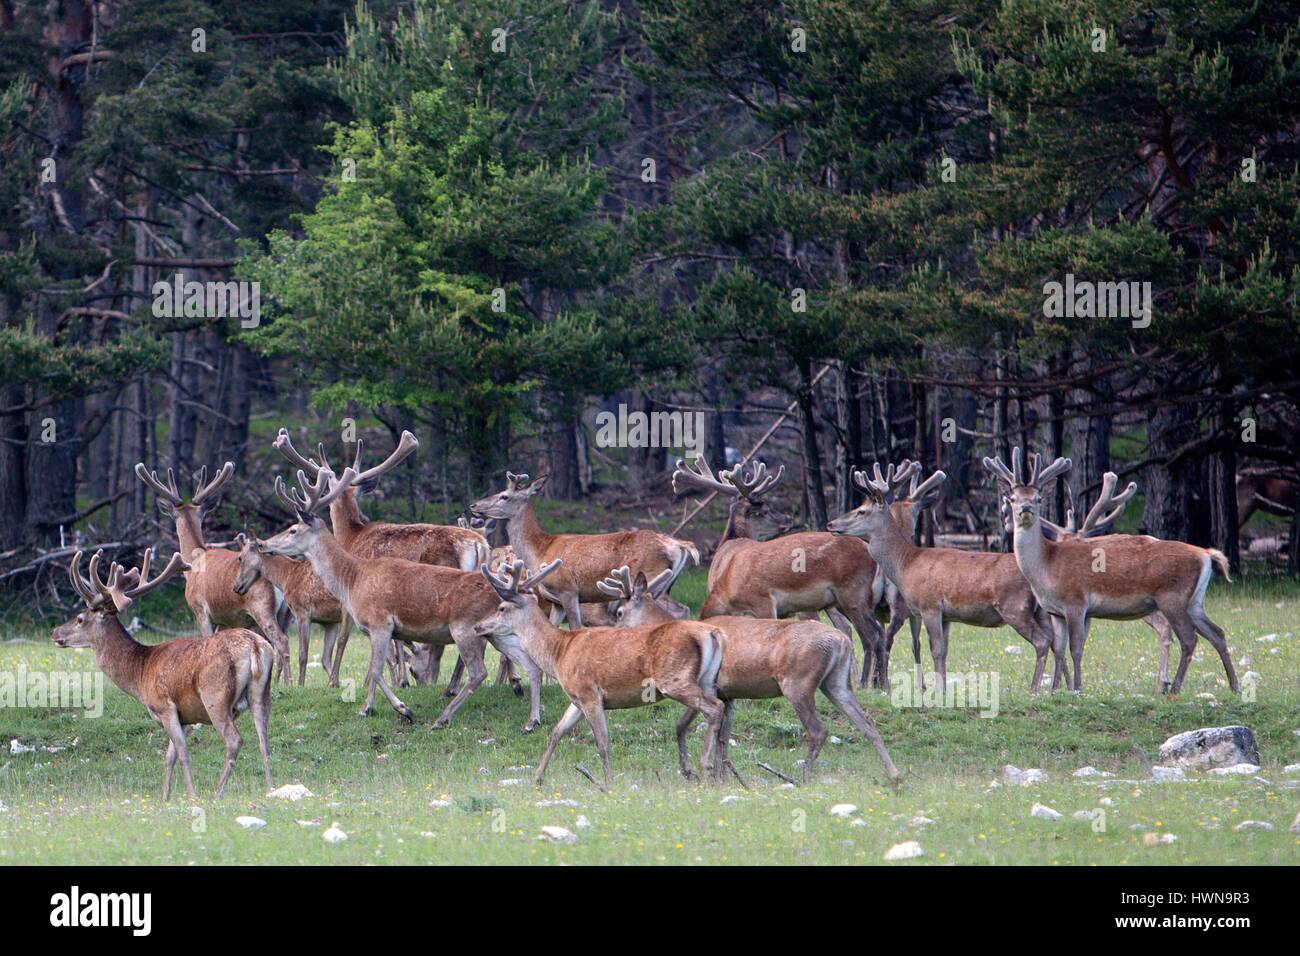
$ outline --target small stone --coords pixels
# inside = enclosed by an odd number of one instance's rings
[[[267,822],[260,818],[253,816],[237,816],[234,821],[241,827],[245,829],[260,829],[267,826]]]
[[[537,807],[542,807],[563,806],[575,808],[580,806],[576,800],[570,799],[546,799],[537,801],[533,804]]]
[[[1109,797],[1102,797],[1098,802],[1100,806],[1110,807],[1116,805],[1113,799]]]
[[[585,815],[579,815],[575,822],[575,826],[579,829],[585,829],[590,827],[591,823]]]
[[[506,778],[499,781],[498,785],[503,787],[512,786],[517,786],[523,783],[522,778]]]
[[[315,796],[305,785],[294,783],[296,784],[287,784],[268,792],[267,797],[273,799],[287,800],[293,802]]]
[[[1060,819],[1061,813],[1045,805],[1034,803],[1031,808],[1030,814],[1032,817],[1049,820],[1055,820]]]
[[[835,745],[842,744],[842,739],[832,734],[829,738],[829,743]]]
[[[741,802],[746,798],[734,794],[730,794],[725,796],[721,799],[720,803],[724,805],[734,803]]]
[[[1275,633],[1270,633],[1257,638],[1257,642],[1264,643],[1271,643],[1278,640],[1278,635]]]
[[[1153,833],[1146,833],[1143,837],[1143,844],[1146,846],[1152,846],[1172,844],[1178,839],[1174,834],[1166,833],[1161,834]]]
[[[933,820],[922,815],[915,815],[908,822],[910,827],[924,827],[934,824]]]
[[[1073,813],[1072,818],[1079,820],[1091,820],[1096,818],[1101,815],[1099,810],[1081,810]]]
[[[1258,830],[1271,831],[1276,829],[1274,825],[1266,821],[1246,820],[1233,827],[1234,831]]]
[[[307,820],[299,819],[294,821],[301,827],[313,827],[321,825],[319,820]]]
[[[1030,768],[1022,770],[1012,765],[1006,765],[1003,769],[1003,782],[1008,785],[1028,786],[1040,783],[1046,782],[1048,778],[1046,772],[1037,768]]]
[[[448,808],[453,806],[453,802],[445,799],[437,799],[430,801],[428,805],[432,808]]]
[[[1220,727],[1203,728],[1178,734],[1167,739],[1159,748],[1159,765],[1169,767],[1182,767],[1186,769],[1229,766],[1243,764],[1258,765],[1259,755],[1253,732],[1242,724]]]
[[[860,818],[855,818],[850,822],[849,827],[863,827],[867,826],[867,822]]]
[[[1151,772],[1153,780],[1157,782],[1182,782],[1187,779],[1185,771],[1180,767],[1170,767],[1154,766]]]
[[[923,847],[916,841],[908,841],[892,846],[884,855],[884,860],[891,862],[916,858],[924,855]]]
[[[338,827],[337,822],[334,822],[330,827],[322,833],[322,839],[326,842],[332,845],[336,845],[347,840],[349,836]]]
[[[541,827],[540,839],[552,842],[564,844],[572,844],[576,842],[577,836],[570,830],[564,827],[547,825]]]
[[[1004,648],[1004,652],[1008,654],[1018,655],[1023,653],[1023,648],[1018,645],[1009,645]]]
[[[1101,771],[1094,767],[1089,765],[1075,771],[1072,776],[1078,778],[1098,777],[1103,778],[1110,778],[1114,776],[1114,773]]]
[[[32,753],[36,751],[36,747],[25,745],[16,739],[11,739],[10,744],[10,756],[16,756],[28,753]]]
[[[1291,774],[1300,773],[1300,763],[1296,763],[1294,764],[1286,765],[1283,769],[1283,774]]]
[[[1290,832],[1300,834],[1300,812],[1298,812],[1295,819],[1289,828]]]
[[[1216,776],[1248,776],[1257,774],[1261,769],[1258,765],[1251,763],[1237,763],[1229,766],[1219,767],[1210,770],[1209,773]]]
[[[844,803],[833,805],[830,809],[830,815],[843,819],[851,816],[859,810],[856,805]]]

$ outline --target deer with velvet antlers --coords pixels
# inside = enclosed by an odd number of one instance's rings
[[[639,530],[599,534],[549,534],[542,529],[535,515],[532,500],[545,486],[549,476],[533,477],[507,472],[506,489],[475,501],[470,507],[471,513],[480,518],[506,521],[509,540],[515,554],[530,568],[561,560],[561,570],[547,581],[547,592],[554,596],[570,626],[576,628],[583,626],[581,602],[598,602],[604,599],[597,585],[612,568],[627,563],[635,572],[653,575],[670,568],[674,581],[689,561],[699,562],[699,552],[692,543],[649,530]],[[553,621],[559,624],[560,614],[554,614]]]
[[[703,456],[694,459],[694,468],[679,459],[672,478],[674,492],[702,491],[719,493],[730,499],[727,524],[709,567],[707,597],[701,609],[701,618],[729,615],[776,619],[791,614],[840,611],[858,632],[864,655],[861,682],[865,686],[874,670],[877,685],[886,686],[883,632],[873,612],[880,595],[875,585],[877,568],[864,542],[822,531],[783,534],[790,528],[789,518],[771,506],[766,496],[784,475],[784,465],[773,475],[762,461],[739,465],[716,476]]]
[[[1041,684],[1047,654],[1053,645],[1050,623],[1018,567],[1013,555],[966,551],[950,548],[916,546],[890,512],[896,496],[920,467],[919,463],[905,461],[897,468],[890,464],[883,475],[879,464],[873,465],[873,478],[855,470],[853,480],[868,495],[862,506],[829,522],[830,531],[866,538],[872,557],[898,587],[909,614],[922,620],[927,632],[940,693],[946,689],[946,662],[950,624],[956,622],[982,627],[1010,626],[1033,646],[1036,657],[1030,688],[1036,694]],[[1059,686],[1064,655],[1057,654],[1052,687]],[[940,470],[924,482],[924,487],[937,487],[947,476]],[[918,662],[916,681],[921,681]]]
[[[188,754],[186,728],[198,724],[211,724],[225,741],[226,759],[214,795],[221,796],[243,742],[234,722],[243,709],[252,711],[268,791],[272,788],[268,736],[273,649],[267,639],[245,628],[222,629],[204,637],[175,639],[156,645],[142,645],[133,639],[117,618],[140,596],[156,588],[186,566],[177,553],[154,579],[149,577],[151,552],[146,552],[141,568],[126,570],[113,562],[106,581],[98,574],[102,551],[90,558],[88,579],[81,576],[82,551],[76,552],[68,569],[72,584],[87,609],[53,630],[52,641],[59,647],[91,647],[99,668],[124,692],[139,701],[168,735],[162,800],[168,800],[176,759],[180,760],[188,796],[196,797]]]
[[[557,628],[541,608],[533,590],[563,566],[557,558],[528,576],[521,561],[514,562],[508,575],[495,574],[485,565],[479,570],[499,598],[494,612],[475,625],[475,632],[488,639],[518,638],[530,657],[559,682],[571,703],[554,727],[534,777],[539,785],[559,740],[585,717],[594,734],[607,790],[611,781],[606,711],[646,706],[668,697],[705,716],[708,728],[699,763],[705,776],[714,773],[716,746],[724,709],[716,694],[716,680],[722,661],[722,631],[707,622],[679,621],[621,629],[608,627]],[[684,749],[679,756],[682,775],[693,777]]]
[[[1171,691],[1180,689],[1200,632],[1218,652],[1234,693],[1239,687],[1224,632],[1207,616],[1202,602],[1215,567],[1227,578],[1227,559],[1217,550],[1145,536],[1122,535],[1054,540],[1041,515],[1043,493],[1051,481],[1071,468],[1070,459],[1060,457],[1042,469],[1037,454],[1032,457],[1027,478],[1023,470],[1021,449],[1014,448],[1011,469],[999,458],[985,458],[983,464],[999,481],[1008,501],[1014,528],[1013,539],[1016,561],[1039,601],[1053,620],[1056,646],[1068,645],[1074,668],[1072,688],[1082,689],[1081,661],[1091,619],[1135,620],[1159,611],[1180,642],[1181,658]]]
[[[163,482],[156,471],[151,471],[141,462],[134,467],[137,477],[154,492],[159,510],[173,520],[182,558],[189,566],[185,573],[185,597],[203,636],[211,635],[219,627],[255,627],[271,642],[276,652],[277,668],[284,683],[291,683],[287,638],[277,623],[277,598],[274,586],[267,580],[255,581],[241,592],[235,587],[239,574],[239,551],[205,546],[202,525],[205,514],[215,507],[222,490],[234,474],[234,464],[227,461],[210,482],[206,481],[207,469],[203,466],[196,477],[195,491],[187,503],[179,492],[173,470],[168,468],[168,480]]]
[[[716,679],[717,695],[724,703],[724,715],[718,731],[716,767],[719,777],[727,765],[734,700],[786,697],[808,733],[808,749],[803,768],[806,776],[818,756],[828,734],[816,708],[815,694],[818,690],[871,742],[890,778],[899,776],[871,716],[860,706],[852,690],[852,639],[833,627],[811,620],[778,620],[719,615],[704,622],[722,629],[722,663]],[[659,602],[657,584],[638,574],[634,581],[627,566],[613,570],[601,587],[609,595],[618,595],[618,627],[633,627],[675,621],[672,611]],[[676,725],[680,764],[686,762],[686,734],[698,711],[689,708]]]
[[[298,519],[289,528],[261,543],[263,553],[310,561],[311,568],[372,644],[365,699],[360,714],[370,714],[377,687],[402,717],[413,722],[413,714],[383,679],[390,642],[395,638],[412,642],[444,646],[454,643],[468,670],[469,679],[432,725],[443,728],[486,676],[483,658],[485,640],[473,627],[496,607],[495,593],[477,573],[390,557],[360,557],[340,544],[318,514],[346,491],[357,475],[350,466],[337,479],[327,466],[321,466],[313,483],[300,468],[297,478],[300,488],[290,492],[281,478],[276,479],[276,494]],[[540,671],[514,638],[493,635],[488,641],[530,676],[530,713],[523,730],[530,731],[540,723]],[[485,542],[479,559],[487,560]]]

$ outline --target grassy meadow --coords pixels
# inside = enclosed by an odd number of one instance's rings
[[[223,799],[209,797],[224,753],[215,732],[202,727],[190,738],[198,800],[159,801],[165,736],[138,705],[105,680],[103,715],[92,719],[71,708],[0,706],[0,863],[16,864],[751,863],[881,864],[890,846],[915,839],[925,854],[903,864],[1288,864],[1300,861],[1300,836],[1288,830],[1300,809],[1300,774],[1283,768],[1300,762],[1300,647],[1297,590],[1281,581],[1248,578],[1231,585],[1215,580],[1208,597],[1209,613],[1226,628],[1235,659],[1253,692],[1231,695],[1213,649],[1201,642],[1179,698],[1154,693],[1157,640],[1142,623],[1097,622],[1087,647],[1084,693],[1027,694],[1033,652],[1012,631],[953,627],[948,671],[998,678],[996,717],[967,708],[898,707],[883,693],[860,691],[905,778],[890,786],[868,744],[822,699],[833,740],[808,778],[793,787],[758,767],[760,761],[799,779],[802,727],[785,701],[739,703],[732,758],[744,783],[692,784],[677,775],[673,728],[679,709],[674,703],[609,714],[615,785],[603,795],[573,769],[578,763],[600,773],[586,725],[561,744],[542,789],[530,784],[547,732],[520,733],[527,706],[504,686],[484,685],[444,731],[432,730],[455,652],[444,657],[441,686],[400,690],[417,717],[409,727],[379,698],[370,718],[359,717],[349,690],[328,689],[322,669],[312,665],[305,688],[275,686],[271,726],[275,783],[303,783],[314,795],[294,804],[264,795],[251,719],[238,722],[246,744]],[[1221,778],[1190,774],[1187,783],[1158,783],[1146,780],[1133,745],[1154,756],[1160,741],[1181,730],[1240,722],[1254,728],[1263,761],[1259,778]],[[0,633],[0,675],[96,670],[91,652],[56,649],[45,630],[30,626]],[[1006,764],[1047,771],[1047,782],[1029,786],[990,786]],[[172,628],[188,626],[172,594],[163,594],[141,616],[166,615]],[[344,669],[358,689],[369,646],[354,635]],[[704,572],[692,568],[673,592],[697,606],[703,596]],[[559,717],[566,699],[550,682],[542,690],[546,726]],[[906,628],[890,664],[897,676],[911,672]],[[538,839],[542,825],[567,827],[577,838],[570,844]],[[1114,777],[1074,778],[1071,773],[1087,764]],[[321,834],[334,823],[349,837],[331,846]],[[1060,812],[1055,821],[1030,816],[1035,802]],[[245,829],[235,822],[242,814],[266,820],[265,828]],[[1075,812],[1103,809],[1104,819],[1075,819]],[[838,803],[857,807],[842,818],[829,813]],[[1262,821],[1275,829],[1236,828],[1245,821]]]

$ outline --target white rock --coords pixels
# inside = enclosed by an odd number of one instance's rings
[[[534,805],[538,807],[564,806],[569,807],[576,808],[580,806],[576,800],[568,799],[548,799],[544,800],[536,801]]]
[[[884,861],[898,861],[916,858],[924,855],[923,847],[916,841],[908,841],[892,846],[884,855]]]
[[[843,742],[842,739],[835,735],[831,735],[828,739],[828,743],[835,745],[841,744]]]
[[[1146,833],[1143,838],[1143,844],[1147,846],[1151,846],[1172,844],[1178,839],[1176,835],[1169,833],[1155,834],[1157,833]]]
[[[1293,833],[1300,833],[1300,812],[1298,812],[1296,817],[1289,829]]]
[[[1105,778],[1110,778],[1114,776],[1114,773],[1101,771],[1094,767],[1089,765],[1079,769],[1073,772],[1072,776],[1078,778],[1096,777]]]
[[[1003,769],[1002,781],[1008,785],[1028,786],[1048,781],[1048,777],[1045,771],[1037,768],[1030,768],[1022,770],[1012,765],[1006,765]]]
[[[734,794],[730,794],[723,797],[720,802],[722,804],[727,804],[741,802],[746,798]]]
[[[1264,643],[1271,643],[1278,640],[1278,635],[1275,633],[1271,633],[1257,638],[1257,642]]]
[[[1300,773],[1300,763],[1286,765],[1283,769],[1283,774],[1291,774]]]
[[[1229,766],[1215,768],[1209,771],[1210,774],[1218,776],[1240,776],[1257,774],[1261,768],[1257,765],[1250,763],[1239,763]]]
[[[1271,831],[1276,829],[1273,824],[1265,821],[1250,820],[1246,820],[1233,827],[1234,831],[1259,830]]]
[[[579,815],[575,822],[575,826],[579,829],[585,829],[590,827],[591,823],[585,815]]]
[[[1055,820],[1060,819],[1061,813],[1047,806],[1037,803],[1033,803],[1030,814],[1033,817],[1050,820]]]
[[[319,826],[320,822],[317,820],[307,820],[299,819],[295,821],[300,827],[312,827]]]
[[[855,818],[850,822],[849,827],[864,827],[868,825],[866,821],[861,818]]]
[[[565,844],[572,844],[576,842],[577,836],[570,830],[564,827],[547,825],[541,827],[541,832],[539,838],[547,841]]]
[[[498,781],[498,786],[517,786],[523,783],[523,780],[519,778],[506,778]]]
[[[831,806],[829,813],[833,816],[843,818],[848,818],[858,811],[858,806],[846,803],[842,803]]]
[[[933,820],[922,815],[915,815],[909,821],[909,825],[913,827],[924,827],[934,824]]]
[[[0,812],[8,812],[8,807],[0,800]]]
[[[267,826],[267,822],[263,819],[253,816],[237,816],[234,821],[243,828],[248,829],[260,829]]]
[[[1096,810],[1081,810],[1073,813],[1072,818],[1079,820],[1091,820],[1100,816],[1100,811]]]
[[[1008,654],[1018,655],[1023,653],[1023,648],[1018,645],[1009,645],[1004,648],[1004,652]]]
[[[11,739],[10,744],[10,756],[16,756],[28,753],[32,753],[36,751],[36,747],[22,744],[18,739]]]
[[[453,801],[442,799],[436,799],[428,802],[431,808],[448,808],[453,806]]]
[[[1098,801],[1099,805],[1109,807],[1116,805],[1113,799],[1109,797],[1103,797]]]
[[[1224,767],[1239,764],[1257,764],[1259,756],[1253,732],[1248,727],[1240,725],[1196,729],[1172,736],[1160,745],[1158,762],[1161,766],[1200,769],[1210,767]]]
[[[348,835],[338,827],[337,822],[333,822],[331,826],[322,833],[322,839],[329,844],[334,845],[348,840]]]
[[[266,797],[270,798],[296,802],[315,795],[304,785],[295,783],[296,784],[287,784],[269,792]]]
[[[1153,780],[1159,782],[1181,782],[1187,780],[1185,771],[1180,767],[1166,767],[1154,766],[1151,772]]]

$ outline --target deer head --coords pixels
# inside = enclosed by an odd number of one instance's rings
[[[351,471],[355,476],[350,486],[354,493],[361,494],[373,490],[379,478],[404,460],[419,447],[418,439],[409,431],[403,431],[395,449],[384,461],[364,471],[361,467],[363,443],[359,438],[356,444],[353,463],[344,472]],[[303,455],[294,448],[288,430],[281,427],[272,446],[297,468],[303,472],[314,483],[322,470],[330,473],[331,481],[340,480],[342,476],[336,476],[326,457],[323,442],[317,445],[318,460]],[[338,496],[332,494],[331,501]]]
[[[107,581],[100,577],[99,566],[104,552],[98,550],[89,562],[89,579],[83,577],[79,568],[84,553],[78,550],[71,560],[68,571],[72,585],[87,607],[74,618],[55,628],[52,633],[53,644],[60,647],[101,647],[103,642],[120,636],[125,632],[116,616],[131,605],[135,598],[154,589],[180,571],[189,569],[179,553],[174,553],[165,568],[155,578],[149,579],[153,550],[146,551],[140,568],[125,569],[115,561],[110,565]]]
[[[241,532],[235,536],[234,542],[239,551],[239,569],[233,589],[238,595],[244,595],[263,572],[265,558],[261,548],[261,542],[255,537],[251,537]]]
[[[873,464],[872,475],[860,470],[854,470],[852,476],[854,482],[865,494],[865,499],[859,507],[828,522],[827,529],[835,533],[857,536],[869,541],[884,531],[886,522],[893,521],[891,506],[900,500],[900,491],[907,486],[914,490],[902,498],[907,500],[914,493],[918,504],[930,500],[931,492],[937,499],[937,489],[946,478],[946,474],[939,470],[923,483],[917,484],[913,479],[921,467],[919,462],[904,460],[897,466],[888,463],[883,474],[878,463]]]
[[[533,479],[527,473],[517,474],[507,471],[506,476],[507,481],[505,489],[480,499],[470,505],[471,517],[487,520],[508,520],[523,511],[532,497],[541,491],[547,483],[549,476],[543,475]]]
[[[287,529],[260,543],[260,549],[264,554],[281,555],[297,560],[305,558],[317,545],[322,535],[328,533],[319,513],[328,508],[329,504],[345,492],[356,478],[356,473],[350,466],[345,469],[343,475],[336,478],[326,466],[319,466],[314,481],[309,481],[303,468],[297,471],[299,489],[289,490],[282,477],[276,476],[275,487],[277,496],[286,507],[296,514],[297,521]]]
[[[664,603],[680,604],[666,597],[666,591],[673,581],[672,569],[664,569],[650,581],[642,571],[633,580],[629,567],[623,565],[597,584],[600,591],[610,597],[616,604],[615,612],[616,626],[635,626],[648,623],[662,623],[669,620],[686,618],[687,614],[674,613],[674,609]],[[678,605],[688,612],[686,605]]]
[[[985,468],[995,475],[1001,484],[1000,492],[1006,497],[1013,525],[1018,530],[1032,528],[1041,518],[1041,509],[1044,492],[1052,480],[1069,471],[1073,464],[1069,458],[1058,458],[1045,468],[1040,468],[1041,460],[1038,454],[1031,455],[1028,478],[1024,475],[1022,450],[1017,446],[1012,452],[1012,465],[1009,469],[999,457],[982,459]]]
[[[191,513],[200,520],[219,503],[221,492],[234,474],[235,465],[227,460],[211,481],[207,481],[207,469],[204,465],[194,477],[194,491],[189,501],[185,501],[178,489],[173,469],[168,468],[166,483],[161,479],[157,471],[150,471],[143,462],[137,463],[134,470],[138,478],[155,492],[157,505],[161,513],[174,520]]]
[[[544,565],[531,575],[527,574],[522,561],[515,561],[502,573],[493,572],[485,563],[479,570],[501,600],[496,610],[475,625],[474,634],[484,637],[517,635],[522,638],[532,633],[540,627],[549,626],[547,616],[540,608],[533,590],[549,575],[562,566],[562,560],[557,559]]]
[[[692,466],[679,459],[672,477],[674,493],[707,492],[721,494],[729,498],[729,522],[735,536],[762,541],[776,537],[790,530],[794,526],[790,516],[772,507],[765,496],[780,480],[784,472],[784,465],[771,475],[762,461],[742,463],[716,477],[703,456],[696,456]]]

